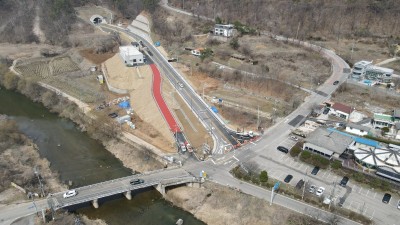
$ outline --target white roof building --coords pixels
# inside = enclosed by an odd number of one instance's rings
[[[400,146],[389,144],[388,148],[374,148],[372,147],[360,148],[354,151],[355,161],[365,167],[376,170],[377,174],[388,178],[400,182]]]
[[[144,63],[143,55],[136,47],[132,46],[123,46],[119,47],[120,52],[119,53],[124,62],[127,66],[132,66],[142,64]]]
[[[233,36],[234,29],[234,25],[230,24],[222,25],[224,24],[215,24],[214,29],[214,35],[220,36],[229,37]]]

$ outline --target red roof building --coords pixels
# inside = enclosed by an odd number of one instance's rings
[[[332,107],[330,108],[332,109],[331,114],[335,115],[341,118],[348,120],[350,116],[353,111],[353,108],[340,103],[334,103]]]

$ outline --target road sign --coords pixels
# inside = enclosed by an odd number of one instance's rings
[[[275,190],[277,190],[279,188],[280,182],[278,182],[280,181],[276,182],[273,188]]]

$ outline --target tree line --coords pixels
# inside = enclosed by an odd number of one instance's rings
[[[170,0],[170,5],[190,11],[196,15],[203,15],[224,23],[232,23],[239,21],[262,30],[291,37],[298,37],[299,39],[314,38],[340,38],[344,36],[373,37],[400,37],[400,20],[395,18],[400,18],[400,3],[396,0],[340,0],[336,1],[326,0],[217,0],[206,1],[199,5],[197,0]]]

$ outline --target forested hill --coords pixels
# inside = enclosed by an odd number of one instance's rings
[[[74,7],[91,4],[101,5],[112,9],[124,17],[135,17],[144,9],[151,11],[157,6],[158,0],[0,0],[0,42],[19,43],[30,43],[40,41],[34,31],[36,25],[40,24],[40,28],[43,32],[47,43],[58,45],[68,45],[68,35],[72,26],[77,20]]]
[[[297,34],[299,38],[308,38],[312,36],[322,38],[336,38],[339,36],[349,36],[370,37],[374,36],[383,37],[400,37],[400,0],[208,0],[204,1],[192,0],[169,0],[170,4],[176,7],[185,9],[194,13],[207,16],[213,18],[219,17],[224,22],[231,22],[238,21],[256,28],[283,34],[293,37]]]

